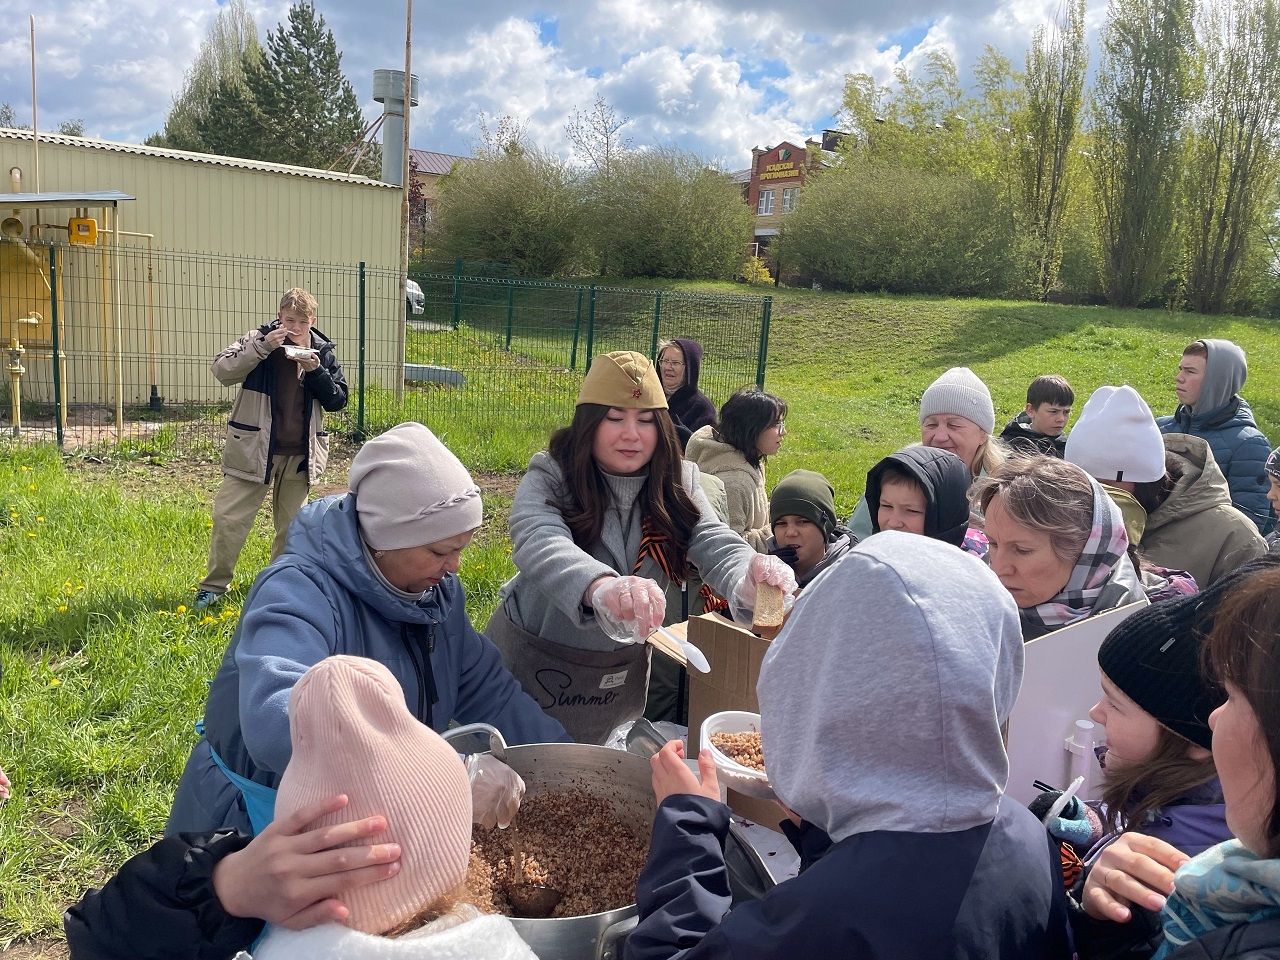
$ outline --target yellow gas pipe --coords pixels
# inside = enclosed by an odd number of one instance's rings
[[[21,379],[26,371],[22,363],[22,359],[26,352],[25,348],[21,345],[16,326],[8,348],[9,360],[7,367],[11,382],[11,409],[12,437],[19,438],[21,429]],[[44,320],[40,314],[34,313],[28,317],[17,318],[15,323],[36,326]]]

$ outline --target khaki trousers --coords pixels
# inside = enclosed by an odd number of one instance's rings
[[[270,482],[261,484],[225,474],[215,498],[212,535],[206,576],[197,589],[219,594],[227,593],[239,554],[242,550],[259,509],[268,492],[272,494],[272,514],[275,532],[270,559],[275,559],[283,550],[290,522],[306,501],[309,489],[305,455],[273,456]]]

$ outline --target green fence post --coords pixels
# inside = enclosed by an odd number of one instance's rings
[[[58,279],[56,261],[56,246],[50,243],[49,254],[49,264],[53,366],[53,380],[55,395],[55,430],[57,447],[61,450],[64,444],[64,435],[63,422],[64,408],[62,391],[60,358],[61,350],[59,327]]]
[[[772,297],[764,297],[761,312],[761,330],[758,351],[756,382],[758,388],[763,389],[764,387],[772,303]]]
[[[578,350],[580,328],[582,316],[582,305],[584,289],[579,285],[577,292],[577,302],[574,325],[573,338],[571,353],[570,370],[576,370],[576,365]]]
[[[661,315],[662,292],[658,291],[655,296],[654,318],[652,331],[650,357],[656,361],[657,348],[659,337],[659,331]]]
[[[366,390],[365,372],[366,350],[366,261],[359,261],[358,282],[358,391],[356,437],[358,442],[363,442],[364,437]]]
[[[513,319],[514,309],[515,285],[513,281],[509,280],[508,285],[507,319],[506,328],[505,348],[508,352],[511,350]]]
[[[461,305],[461,282],[462,262],[461,258],[455,259],[455,266],[452,291],[452,324],[454,331],[458,330],[460,325]]]
[[[596,285],[590,285],[589,294],[587,336],[587,355],[584,370],[589,371],[592,360],[594,333],[594,326],[596,302]]]

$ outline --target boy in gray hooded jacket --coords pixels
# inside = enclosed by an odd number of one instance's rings
[[[764,659],[758,684],[765,767],[780,801],[801,818],[802,873],[732,911],[723,851],[730,811],[719,801],[714,765],[707,750],[699,758],[701,783],[680,759],[679,740],[666,745],[652,761],[658,807],[648,862],[637,883],[638,925],[627,942],[627,960],[718,958],[840,957],[844,960],[979,958],[986,960],[1063,960],[1071,955],[1060,866],[1045,829],[1027,809],[1003,794],[1009,768],[1000,730],[1015,702],[1023,674],[1023,646],[1017,608],[985,564],[944,542],[888,530],[860,544],[811,582]]]
[[[1214,458],[1227,480],[1233,505],[1256,524],[1260,533],[1267,534],[1275,521],[1267,495],[1269,485],[1264,466],[1270,451],[1270,442],[1257,426],[1248,403],[1239,393],[1247,378],[1247,360],[1244,351],[1232,341],[1220,339],[1204,339],[1188,344],[1182,356],[1174,384],[1179,404],[1173,415],[1156,418],[1162,434],[1181,433],[1203,438],[1209,445]]]

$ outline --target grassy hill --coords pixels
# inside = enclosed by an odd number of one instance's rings
[[[31,937],[44,944],[57,936],[61,908],[159,834],[203,704],[205,685],[229,640],[247,581],[268,556],[269,524],[259,523],[241,560],[241,579],[225,605],[207,617],[186,609],[205,564],[211,494],[217,483],[216,466],[148,467],[123,462],[90,472],[46,449],[0,448],[0,729],[0,764],[13,778],[15,795],[0,811],[0,950]],[[1280,335],[1268,321],[1034,304],[755,289],[775,296],[766,387],[791,405],[784,449],[768,466],[771,482],[797,466],[819,470],[833,480],[841,513],[852,510],[872,462],[918,437],[917,403],[924,388],[947,366],[969,365],[991,386],[1000,423],[1021,409],[1027,383],[1039,373],[1058,372],[1074,383],[1079,408],[1090,391],[1102,383],[1132,383],[1160,414],[1173,410],[1172,377],[1183,345],[1202,336],[1225,337],[1242,344],[1253,362],[1247,393],[1264,432],[1280,441]],[[504,531],[513,477],[488,476],[487,530],[462,560],[472,619],[483,624],[512,565]],[[529,431],[522,448],[505,445],[495,454],[491,424],[449,423],[450,442],[473,467],[491,469],[520,464],[546,440],[543,428]],[[743,293],[745,288],[735,285],[678,284],[677,290]]]

